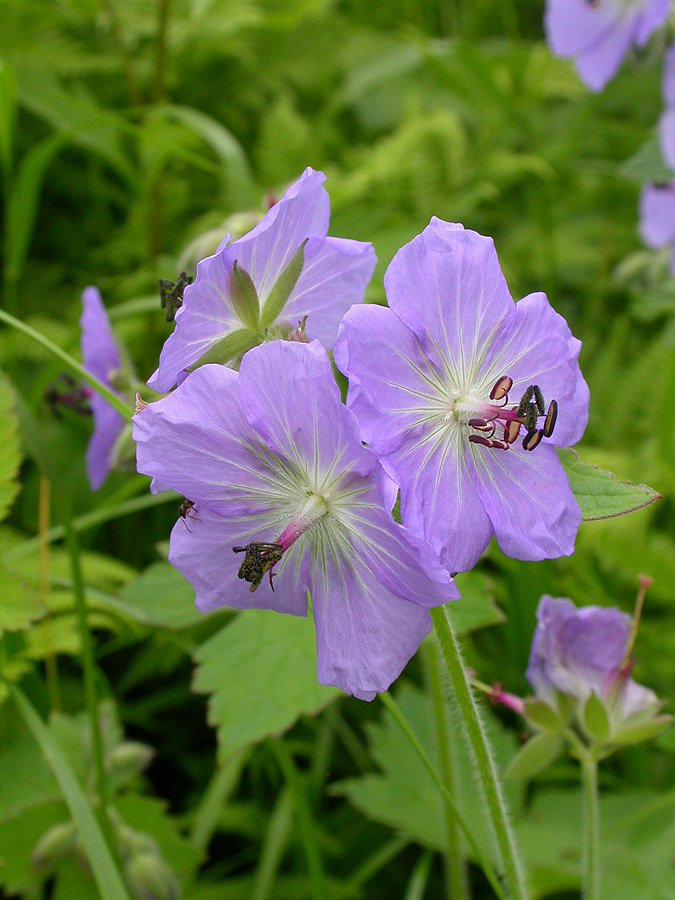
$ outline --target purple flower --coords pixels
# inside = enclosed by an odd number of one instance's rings
[[[667,108],[660,118],[659,125],[659,135],[661,148],[664,159],[671,168],[675,170],[675,43],[673,43],[667,51],[664,57],[664,63],[662,87],[664,98]]]
[[[544,21],[547,40],[554,54],[573,57],[577,71],[584,82],[594,91],[601,90],[617,70],[630,45],[644,46],[652,32],[666,20],[670,9],[670,0],[547,0],[546,12]]]
[[[326,236],[329,222],[329,199],[322,185],[324,174],[308,168],[248,234],[230,244],[228,234],[214,255],[198,262],[195,282],[185,288],[182,306],[175,316],[176,327],[162,349],[158,368],[147,384],[162,393],[183,379],[185,371],[208,362],[226,363],[269,337],[286,337],[306,315],[308,338],[318,338],[326,348],[332,348],[340,320],[351,304],[361,301],[375,265],[375,255],[369,243]]]
[[[644,186],[641,193],[639,202],[640,232],[644,243],[649,247],[656,248],[669,245],[672,251],[670,265],[671,271],[675,274],[675,181],[659,184],[649,183]]]
[[[121,369],[121,358],[113,336],[100,293],[96,287],[88,286],[82,293],[83,312],[80,319],[81,335],[80,341],[83,365],[90,373],[112,388],[111,376]],[[117,439],[124,426],[124,419],[107,402],[96,393],[87,389],[89,403],[94,417],[94,429],[88,444],[86,454],[86,471],[91,488],[94,492],[102,485],[111,467],[113,451]]]
[[[613,699],[615,712],[620,721],[643,711],[655,712],[660,703],[653,691],[638,684],[628,676],[629,662],[626,658],[631,629],[631,617],[615,608],[592,606],[577,608],[569,599],[546,596],[541,597],[537,611],[537,624],[533,638],[526,676],[538,697],[555,704],[557,692],[584,701],[592,692],[602,699]]]
[[[494,535],[505,554],[534,561],[572,553],[581,514],[553,445],[570,445],[581,438],[587,419],[589,394],[577,362],[580,345],[542,293],[532,294],[515,304],[510,296],[491,239],[434,217],[423,233],[396,253],[384,277],[389,309],[372,305],[353,307],[344,318],[335,347],[335,362],[349,378],[348,406],[357,414],[362,436],[400,486],[402,523],[432,544],[451,573],[471,568]]]
[[[373,453],[362,445],[354,415],[343,405],[325,352],[316,340],[309,344],[274,341],[247,352],[238,372],[219,364],[200,367],[174,392],[137,413],[132,420],[138,469],[190,499],[194,504],[186,521],[178,520],[171,534],[169,561],[193,583],[198,608],[204,611],[225,605],[242,609],[254,607],[305,616],[309,589],[317,636],[318,681],[338,686],[362,699],[370,699],[395,679],[431,626],[428,608],[459,596],[433,550],[394,522],[389,512],[393,501],[391,486]]]

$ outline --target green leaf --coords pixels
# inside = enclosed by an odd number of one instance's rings
[[[301,274],[304,263],[304,249],[307,238],[302,243],[278,278],[264,302],[260,317],[261,328],[265,328],[272,325],[284,307]]]
[[[194,590],[184,577],[172,566],[165,562],[158,562],[153,564],[138,577],[126,584],[121,591],[120,595],[128,611],[136,620],[146,624],[176,630],[185,628],[204,620],[204,614],[197,610],[194,604]]]
[[[3,171],[3,178],[9,178],[11,173],[14,148],[14,134],[17,108],[16,83],[14,71],[8,62],[0,58],[0,166]]]
[[[7,209],[7,222],[5,242],[6,253],[5,266],[6,278],[10,281],[16,282],[22,274],[38,213],[42,186],[48,169],[57,152],[65,145],[66,139],[65,135],[57,134],[44,139],[29,150],[22,158],[15,173]]]
[[[559,734],[547,731],[536,735],[523,745],[513,758],[506,771],[505,777],[509,779],[529,779],[545,768],[559,756],[564,748],[564,743],[562,738]]]
[[[257,333],[249,329],[238,329],[222,338],[214,344],[194,363],[188,367],[188,371],[193,371],[200,366],[211,363],[225,364],[260,343],[260,338]]]
[[[556,731],[560,729],[562,722],[560,716],[556,710],[547,703],[538,698],[531,697],[524,700],[525,714],[528,720],[537,728],[546,731]]]
[[[302,715],[315,714],[339,695],[338,689],[317,684],[314,625],[311,619],[252,609],[238,615],[232,623],[222,629],[199,648],[194,656],[198,665],[193,686],[197,692],[211,694],[209,702],[209,721],[218,728],[220,760],[226,760],[238,750],[271,735],[278,735],[290,727]]]
[[[660,498],[659,494],[647,485],[615,481],[613,474],[598,468],[591,463],[579,460],[576,452],[568,448],[558,448],[558,454],[567,475],[576,500],[579,505],[583,521],[594,521],[613,517],[629,513],[646,506]]]
[[[662,155],[660,141],[658,135],[655,135],[645,142],[635,154],[621,165],[618,169],[619,174],[626,178],[633,179],[641,183],[648,181],[658,182],[668,182],[674,178],[675,174],[665,162]]]
[[[109,900],[129,900],[129,895],[106,842],[98,822],[79,783],[57,743],[33,707],[25,696],[16,686],[12,686],[11,691],[14,701],[26,724],[39,745],[53,772],[79,832],[79,836],[85,848],[92,871],[102,896]]]
[[[19,490],[17,477],[22,458],[19,435],[19,426],[18,419],[13,407],[13,392],[10,384],[4,375],[0,372],[0,421],[2,421],[2,441],[0,445],[0,522],[5,518]]]
[[[505,619],[503,612],[494,602],[493,585],[490,579],[481,572],[472,571],[458,574],[454,579],[461,594],[460,598],[446,605],[446,610],[454,628],[457,633],[464,634],[492,625],[503,623]]]
[[[603,702],[595,693],[591,693],[587,699],[583,711],[583,721],[584,727],[589,737],[601,742],[606,741],[610,733],[610,722],[608,712]]]

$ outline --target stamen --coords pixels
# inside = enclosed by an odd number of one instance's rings
[[[512,420],[506,423],[504,430],[504,440],[510,444],[516,440],[520,431],[521,423],[516,420]]]
[[[505,375],[499,378],[493,387],[490,393],[490,400],[498,400],[507,397],[508,393],[513,385],[513,381],[510,377]]]
[[[542,429],[545,437],[550,437],[553,433],[557,419],[558,411],[558,406],[557,402],[554,398],[550,403],[544,424]]]
[[[483,446],[489,447],[492,445],[492,441],[480,435],[475,435],[473,434],[468,437],[469,442],[482,445]]]
[[[259,542],[255,541],[243,546],[233,546],[234,553],[244,552],[245,556],[237,574],[239,578],[245,580],[251,584],[249,591],[254,592],[260,584],[265,573],[269,572],[270,587],[274,590],[272,579],[272,569],[275,564],[280,561],[283,555],[283,550],[280,544],[276,542]]]
[[[539,415],[544,415],[545,411],[545,404],[543,395],[538,385],[532,385],[532,389],[534,396],[536,405]]]
[[[538,430],[535,428],[529,430],[522,443],[523,450],[531,451],[535,449],[541,441],[544,435],[543,430]]]

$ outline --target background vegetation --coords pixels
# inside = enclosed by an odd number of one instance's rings
[[[635,678],[655,688],[672,712],[675,667],[675,469],[675,291],[664,254],[643,250],[636,227],[640,179],[667,176],[652,137],[659,112],[663,35],[638,59],[631,59],[601,95],[589,94],[567,61],[554,59],[544,43],[539,0],[203,0],[6,0],[0,6],[0,161],[3,180],[3,307],[76,353],[81,289],[96,283],[142,380],[150,376],[168,332],[155,285],[208,254],[246,210],[256,214],[308,165],[325,170],[332,206],[331,234],[372,241],[380,261],[366,299],[383,303],[382,275],[393,253],[437,215],[493,237],[514,298],[543,289],[583,342],[581,365],[591,388],[591,416],[580,454],[623,478],[652,485],[664,499],[628,517],[582,525],[574,557],[535,565],[507,560],[493,544],[475,571],[457,579],[464,596],[453,613],[478,676],[522,695],[536,603],[542,593],[632,610],[639,572],[653,576],[636,648]],[[115,471],[96,495],[90,494],[82,461],[91,423],[67,411],[56,417],[43,398],[62,366],[28,339],[4,327],[0,333],[1,475],[0,606],[0,896],[88,900],[100,895],[78,840],[64,854],[36,860],[35,845],[73,812],[10,694],[15,684],[50,724],[43,737],[92,800],[97,795],[96,754],[86,710],[77,610],[79,558],[92,631],[110,804],[123,824],[147,845],[162,885],[144,896],[203,900],[443,897],[446,835],[441,797],[388,712],[315,685],[312,623],[256,612],[201,615],[192,609],[192,588],[163,560],[179,500],[148,500],[146,477]],[[601,772],[606,900],[675,898],[675,738],[668,733],[608,760]],[[529,782],[510,782],[510,799],[535,898],[578,897],[580,858],[578,772],[572,761],[559,760]],[[414,658],[393,692],[433,758],[439,742],[431,703],[439,697],[432,644]],[[478,834],[486,834],[451,707],[448,713],[462,808]],[[514,755],[524,726],[505,710],[486,709],[502,765]],[[479,868],[469,867],[474,898],[493,896]]]

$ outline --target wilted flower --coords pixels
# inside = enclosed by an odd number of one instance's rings
[[[80,341],[83,365],[89,372],[114,390],[113,379],[122,367],[121,357],[113,336],[100,293],[97,288],[90,286],[83,291],[82,298],[83,311],[80,319],[81,335]],[[115,444],[125,424],[122,416],[94,391],[88,391],[88,400],[93,413],[94,429],[88,444],[86,454],[86,470],[91,489],[96,490],[102,485],[111,467]]]
[[[344,318],[335,348],[336,365],[349,377],[348,405],[356,413],[362,436],[400,486],[402,523],[437,548],[443,563],[452,573],[472,567],[494,534],[505,554],[533,561],[572,553],[581,515],[554,446],[572,444],[581,438],[587,419],[589,394],[577,362],[580,345],[543,293],[532,294],[515,304],[510,296],[491,239],[434,218],[424,232],[397,252],[384,277],[389,309],[372,305],[353,307]]]
[[[204,611],[225,605],[243,609],[254,607],[305,616],[309,589],[317,636],[318,681],[337,686],[365,700],[392,683],[431,626],[428,608],[457,597],[456,588],[431,548],[394,522],[389,512],[393,501],[391,486],[373,453],[362,446],[353,414],[342,404],[326,353],[316,340],[309,344],[276,341],[248,351],[238,372],[220,365],[201,366],[174,392],[138,412],[133,418],[138,469],[188,497],[192,503],[190,519],[178,520],[171,534],[169,559],[195,587],[197,607]]]
[[[642,190],[639,203],[640,231],[643,240],[648,247],[656,248],[666,246],[671,248],[670,270],[675,274],[675,180],[664,183],[650,183],[645,185]]]
[[[583,702],[593,693],[602,700],[607,701],[618,723],[626,721],[629,717],[646,712],[656,712],[660,705],[653,691],[638,684],[630,677],[629,642],[631,635],[631,617],[615,608],[589,606],[578,608],[568,599],[543,595],[540,600],[537,611],[537,624],[533,638],[526,676],[538,697],[555,706],[558,692]]]
[[[644,46],[652,32],[666,20],[670,9],[670,0],[547,0],[544,23],[548,44],[556,55],[573,57],[578,74],[593,91],[601,90],[617,71],[622,60],[631,45]]]
[[[308,168],[249,233],[230,244],[228,234],[214,255],[199,262],[195,282],[185,287],[182,305],[175,317],[176,327],[162,349],[158,368],[147,384],[160,392],[167,391],[192,368],[210,362],[225,363],[240,356],[248,349],[271,337],[286,337],[306,315],[309,338],[318,338],[326,348],[332,348],[340,319],[351,304],[361,301],[375,264],[374,251],[369,243],[326,236],[329,222],[329,200],[322,183],[326,176]]]

